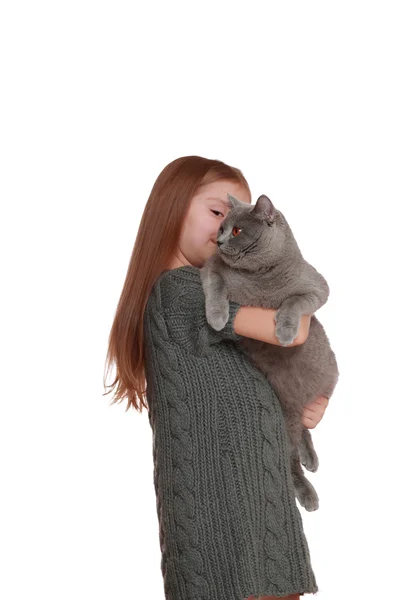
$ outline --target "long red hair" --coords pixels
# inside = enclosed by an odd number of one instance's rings
[[[219,180],[229,180],[242,185],[247,189],[251,198],[249,186],[241,171],[222,162],[197,156],[185,156],[172,161],[161,171],[154,184],[143,212],[124,283],[109,336],[108,349],[106,360],[106,373],[103,380],[104,388],[110,388],[103,396],[113,392],[112,404],[127,398],[127,411],[130,406],[141,412],[143,407],[147,408],[144,354],[144,330],[143,321],[146,304],[153,286],[162,272],[168,269],[177,246],[183,224],[191,201],[200,186],[209,184]],[[112,385],[106,385],[106,377],[113,363],[116,365],[116,375]]]

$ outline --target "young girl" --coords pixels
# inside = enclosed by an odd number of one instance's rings
[[[222,330],[216,331],[207,324],[200,271],[205,262],[217,249],[218,229],[228,210],[227,193],[251,204],[250,189],[241,171],[219,161],[188,155],[173,161],[158,176],[144,210],[110,337],[108,363],[116,362],[117,374],[111,388],[117,387],[112,403],[125,397],[136,410],[147,408],[153,436],[154,484],[156,497],[164,590],[166,600],[243,600],[285,598],[295,600],[301,595],[318,591],[290,473],[289,444],[279,400],[274,390],[265,377],[247,358],[237,341],[244,336],[280,345],[275,333],[274,310],[229,303],[229,319]],[[303,315],[298,337],[292,345],[303,343],[308,335],[311,315]]]

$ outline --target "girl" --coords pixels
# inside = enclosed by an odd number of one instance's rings
[[[156,497],[164,591],[166,600],[244,600],[284,598],[295,600],[305,593],[315,593],[318,589],[291,480],[288,439],[277,394],[262,373],[252,365],[236,342],[244,336],[280,345],[275,333],[274,310],[229,303],[229,319],[222,330],[216,331],[208,325],[205,315],[205,302],[199,270],[217,249],[217,232],[228,210],[227,192],[251,204],[250,188],[241,171],[218,161],[189,155],[173,161],[158,176],[144,210],[109,340],[108,365],[115,361],[117,373],[111,388],[116,387],[113,403],[126,397],[129,405],[140,411],[146,406],[153,435],[154,485]],[[304,425],[313,427],[322,415],[322,398],[317,398],[304,415]],[[292,345],[305,343],[311,315],[303,315],[298,337]]]

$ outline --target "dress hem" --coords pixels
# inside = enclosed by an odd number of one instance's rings
[[[268,590],[269,591],[264,591],[258,594],[251,592],[241,598],[240,600],[248,600],[248,598],[253,596],[252,600],[258,600],[265,596],[269,596],[285,598],[286,597],[294,594],[298,594],[302,596],[306,594],[315,594],[319,592],[319,589],[315,587],[311,589],[304,589],[300,592],[298,588],[292,590],[279,593]]]

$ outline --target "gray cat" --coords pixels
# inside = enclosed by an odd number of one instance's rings
[[[339,374],[335,356],[323,327],[313,313],[326,303],[329,295],[329,288],[325,279],[303,258],[289,226],[282,213],[276,209],[268,197],[262,194],[254,205],[249,205],[228,194],[231,209],[221,224],[217,238],[218,252],[208,259],[200,271],[201,280],[205,296],[206,316],[208,323],[216,330],[222,329],[228,320],[228,300],[241,304],[276,309],[276,337],[283,346],[290,345],[298,335],[301,315],[311,314],[309,333],[305,343],[288,348],[271,344],[245,337],[239,342],[250,359],[267,378],[277,393],[283,410],[290,442],[291,469],[296,497],[307,511],[318,510],[319,502],[315,489],[305,476],[301,464],[312,473],[318,469],[318,458],[314,448],[310,432],[301,422],[305,405],[310,403],[320,394],[330,398],[338,380]]]

